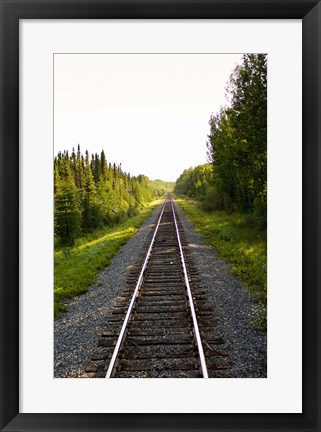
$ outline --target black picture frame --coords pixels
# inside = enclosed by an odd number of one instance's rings
[[[1,24],[1,112],[0,195],[1,199],[0,222],[1,247],[0,252],[1,361],[0,382],[1,395],[0,420],[1,431],[206,431],[320,431],[320,385],[321,381],[320,366],[320,207],[320,122],[321,58],[320,54],[321,38],[321,6],[319,1],[299,0],[206,0],[174,0],[170,1],[146,0],[118,1],[60,0],[0,0]],[[150,19],[176,18],[183,19],[302,19],[303,27],[303,275],[303,414],[85,414],[19,414],[19,407],[19,19],[94,19],[98,18],[123,19],[139,18]]]

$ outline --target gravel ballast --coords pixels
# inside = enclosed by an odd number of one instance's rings
[[[58,378],[75,377],[89,377],[84,368],[90,364],[90,354],[97,345],[99,336],[105,328],[106,315],[110,315],[116,300],[126,286],[126,280],[130,271],[137,262],[138,255],[143,252],[146,242],[146,236],[150,233],[159,213],[160,207],[157,207],[134,236],[122,247],[109,266],[98,275],[94,284],[90,286],[88,292],[67,302],[68,311],[60,318],[55,319],[54,328],[54,377]],[[218,257],[217,253],[207,246],[202,238],[193,228],[192,224],[180,208],[176,206],[185,234],[185,239],[191,248],[191,255],[199,272],[202,286],[206,293],[208,303],[213,309],[217,317],[217,329],[225,341],[225,348],[228,352],[231,366],[228,376],[242,378],[255,378],[266,377],[266,355],[267,337],[266,333],[252,328],[252,315],[255,305],[251,299],[248,291],[237,278],[229,272],[229,266]]]

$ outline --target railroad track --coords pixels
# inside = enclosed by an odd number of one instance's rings
[[[224,376],[230,367],[226,353],[222,348],[224,341],[215,331],[215,315],[206,303],[206,296],[200,285],[197,271],[193,265],[188,248],[184,244],[184,238],[172,199],[168,197],[163,203],[157,223],[148,241],[146,251],[129,275],[126,288],[118,299],[112,314],[107,320],[106,329],[99,337],[100,350],[92,355],[92,363],[86,370],[95,377],[116,378],[168,377],[177,378],[203,378]]]

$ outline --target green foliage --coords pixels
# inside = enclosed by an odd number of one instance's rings
[[[91,167],[89,163],[89,155],[87,150],[86,152],[85,165],[82,184],[83,184],[83,189],[80,191],[81,201],[82,228],[84,232],[93,231],[101,225],[102,221],[100,214],[99,198],[97,195],[96,186],[94,180],[94,176]],[[94,172],[96,176],[98,174]],[[95,165],[93,168],[95,169]]]
[[[231,265],[231,271],[236,275],[247,285],[255,300],[265,304],[267,295],[267,245],[266,232],[251,224],[251,216],[247,214],[236,212],[229,214],[224,211],[208,213],[201,209],[199,207],[195,201],[179,198],[178,202],[195,226],[196,230],[200,232],[208,244],[216,249],[221,257]]]
[[[218,114],[211,116],[210,121],[211,132],[207,143],[209,163],[185,170],[177,180],[174,189],[175,193],[198,200],[201,204],[202,208],[208,211],[217,210],[224,210],[229,213],[242,211],[251,215],[248,221],[262,229],[266,229],[267,207],[267,62],[266,55],[260,54],[243,55],[243,63],[236,67],[230,78],[227,90],[230,101],[230,107],[222,108]]]
[[[92,284],[97,273],[111,263],[112,258],[116,255],[118,251],[137,231],[139,227],[161,201],[159,200],[151,203],[137,215],[124,223],[114,228],[104,228],[99,231],[96,231],[82,238],[78,238],[74,247],[64,247],[56,248],[54,263],[54,286],[55,316],[59,316],[67,308],[61,302],[66,299],[80,295],[88,290],[88,286]]]
[[[213,168],[211,164],[207,163],[207,164],[196,166],[198,167],[186,169],[180,176],[175,183],[174,192],[181,195],[184,195],[201,200],[205,199],[208,193],[208,188],[212,185],[213,181]]]
[[[121,165],[107,163],[105,153],[92,155],[90,160],[88,150],[83,157],[78,144],[77,154],[73,148],[70,158],[67,152],[59,152],[54,161],[55,197],[55,237],[62,246],[74,245],[76,238],[107,226],[111,227],[118,223],[122,223],[129,217],[136,215],[154,197],[158,197],[173,189],[173,183],[164,182],[160,180],[152,181],[144,175],[133,177],[122,171]]]
[[[224,194],[215,184],[215,176],[213,164],[208,163],[194,168],[185,169],[175,183],[174,192],[199,201],[203,209],[208,211],[215,210],[230,209]]]
[[[253,213],[255,207],[260,207],[259,211],[264,218],[264,201],[266,204],[267,178],[267,57],[263,54],[250,54],[243,56],[243,63],[235,68],[234,72],[231,76],[227,90],[231,105],[227,108],[222,108],[218,114],[211,117],[210,121],[211,131],[207,143],[209,159],[212,163],[215,171],[214,184],[218,196],[226,210],[239,210]]]
[[[266,331],[267,329],[267,309],[265,304],[259,303],[254,306],[252,313],[252,319],[253,327],[257,329],[257,330]]]
[[[227,90],[229,106],[221,109],[216,115],[212,115],[209,122],[211,128],[207,144],[209,163],[185,170],[176,181],[174,192],[198,201],[178,200],[198,230],[202,234],[208,243],[216,249],[224,260],[230,263],[232,272],[243,280],[250,290],[254,299],[258,301],[258,305],[253,314],[253,322],[256,328],[266,329],[267,270],[266,266],[267,254],[266,236],[267,204],[267,57],[263,54],[243,55],[243,63],[236,67],[230,78]]]
[[[174,187],[174,182],[168,182],[158,179],[153,181],[153,195],[156,197],[161,197],[167,194],[168,193],[173,191]]]
[[[64,245],[73,245],[80,228],[80,216],[77,189],[74,184],[68,164],[62,168],[65,170],[64,179],[60,179],[58,171],[56,172],[55,179],[54,215],[55,229],[55,233],[61,240]]]

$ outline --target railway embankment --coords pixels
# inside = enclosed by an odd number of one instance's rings
[[[215,315],[215,325],[224,340],[224,348],[228,353],[230,367],[224,376],[231,377],[257,378],[266,376],[266,333],[253,327],[253,312],[255,305],[247,288],[231,273],[229,265],[222,260],[213,249],[206,245],[203,239],[194,229],[182,210],[176,207],[190,256],[197,268],[201,286],[204,291],[207,305]],[[97,337],[106,329],[106,316],[111,315],[114,308],[123,292],[131,270],[135,267],[138,255],[143,253],[146,237],[157,220],[159,209],[156,209],[136,234],[122,248],[112,261],[111,265],[101,272],[94,283],[85,294],[68,301],[68,311],[63,317],[55,320],[55,377],[91,377],[91,373],[85,371],[90,363],[93,351],[97,344]]]

